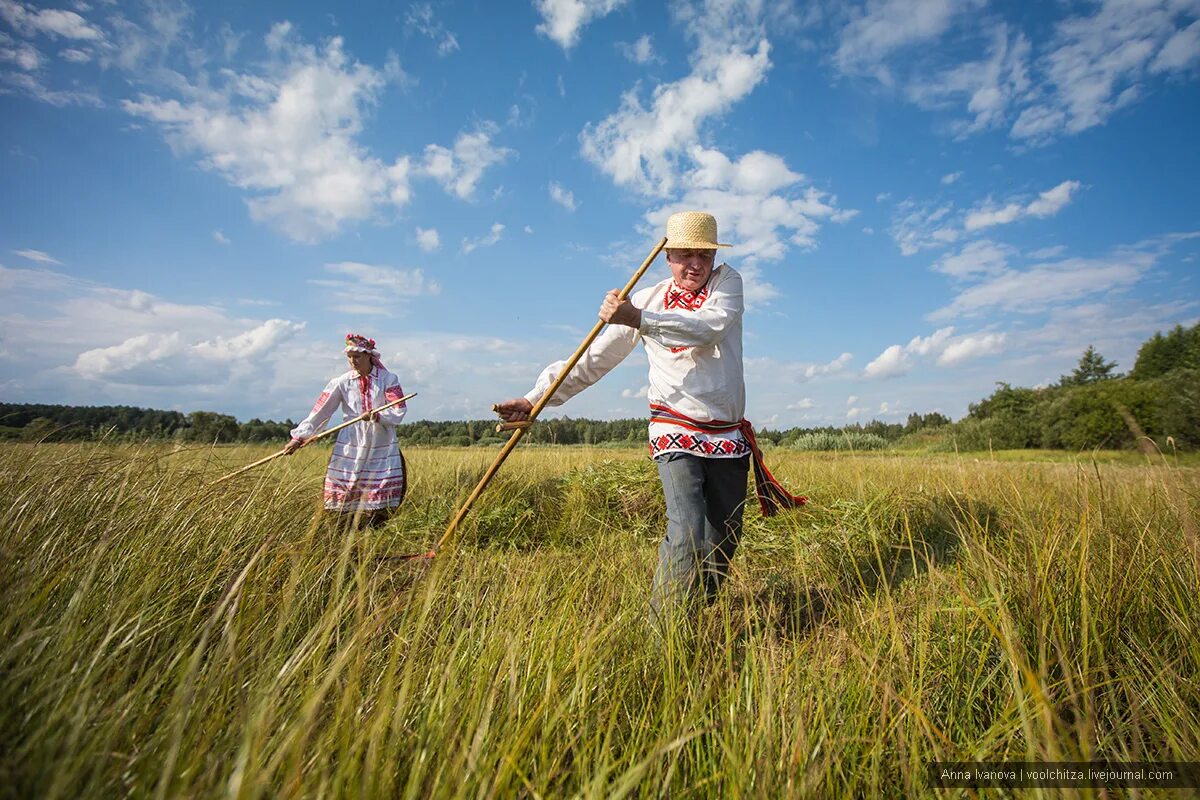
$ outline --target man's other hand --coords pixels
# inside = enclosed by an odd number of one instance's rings
[[[504,421],[509,422],[523,421],[528,419],[534,405],[524,397],[507,400],[497,404],[494,408]]]

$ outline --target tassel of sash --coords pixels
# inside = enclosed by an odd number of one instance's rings
[[[765,464],[762,452],[756,441],[752,424],[748,420],[742,419],[739,428],[751,447],[755,476],[755,489],[763,516],[773,516],[780,508],[795,509],[807,503],[807,497],[794,495],[787,491],[772,474]]]
[[[749,446],[752,454],[755,478],[755,490],[763,516],[774,516],[779,509],[795,509],[807,503],[807,497],[794,495],[787,491],[772,474],[766,466],[762,452],[757,443],[752,423],[743,418],[739,423],[716,421],[704,422],[692,419],[669,407],[651,403],[651,421],[672,424],[706,433],[724,433],[736,429],[741,431]]]

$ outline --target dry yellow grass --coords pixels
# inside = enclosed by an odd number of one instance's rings
[[[924,767],[930,759],[1193,758],[1200,735],[1200,533],[1200,469],[1163,462],[1005,461],[971,458],[771,453],[772,468],[785,484],[810,496],[811,508],[765,521],[751,510],[734,575],[718,603],[701,615],[695,634],[657,643],[647,629],[645,603],[664,510],[653,467],[638,450],[534,449],[517,451],[469,519],[457,547],[425,569],[386,556],[428,547],[494,454],[483,449],[407,451],[413,482],[403,512],[380,532],[339,534],[315,514],[324,454],[310,451],[211,491],[206,481],[269,452],[265,447],[174,452],[163,446],[44,445],[0,447],[2,610],[0,614],[0,792],[13,797],[672,796],[896,796],[929,794]]]

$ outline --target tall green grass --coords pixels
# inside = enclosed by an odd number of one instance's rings
[[[851,451],[884,450],[889,446],[887,440],[876,434],[857,431],[844,431],[840,432],[821,431],[803,434],[787,442],[787,446],[800,451]]]
[[[766,520],[750,509],[735,572],[718,602],[698,616],[694,630],[656,639],[647,625],[646,602],[664,510],[653,466],[640,453],[586,449],[517,451],[463,527],[457,546],[425,565],[391,557],[428,548],[494,455],[478,449],[406,451],[413,480],[402,513],[379,532],[338,532],[317,509],[324,454],[305,451],[211,490],[205,482],[266,452],[251,448],[175,452],[162,446],[16,445],[0,448],[0,751],[0,793],[15,797],[337,797],[908,796],[929,794],[924,765],[931,759],[1191,759],[1200,738],[1200,513],[1200,470],[1189,466],[1101,464],[1087,459],[1050,463],[771,452],[772,469],[787,486],[811,497],[808,509]]]

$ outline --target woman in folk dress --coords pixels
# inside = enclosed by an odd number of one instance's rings
[[[362,515],[362,520],[370,527],[382,525],[403,499],[406,488],[406,465],[397,443],[395,427],[406,414],[406,402],[385,410],[373,412],[365,419],[338,432],[324,482],[324,506],[329,511]],[[289,454],[300,448],[306,439],[321,431],[339,407],[348,420],[405,396],[398,378],[381,364],[374,340],[352,333],[346,335],[345,352],[351,370],[329,381],[304,420],[290,432],[292,439],[285,448]]]

